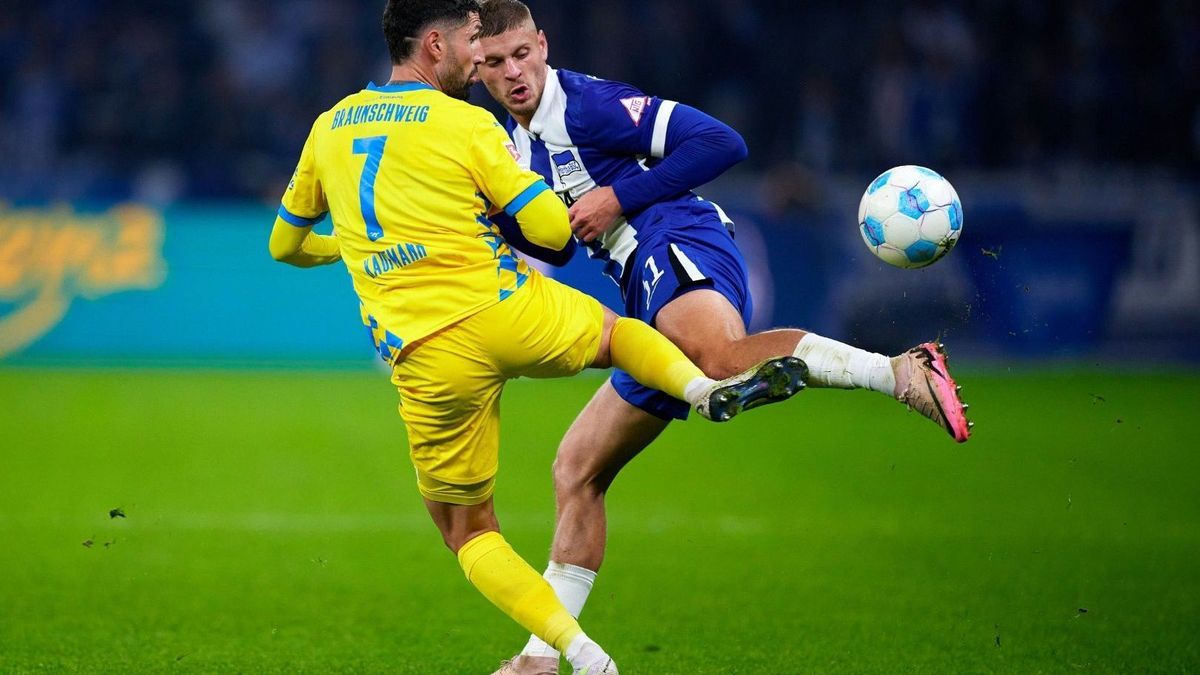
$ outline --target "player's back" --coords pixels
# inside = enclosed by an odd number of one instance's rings
[[[486,215],[492,202],[504,207],[540,178],[518,167],[506,147],[510,141],[490,113],[418,82],[377,87],[373,85],[347,97],[319,117],[306,144],[297,174],[284,199],[284,208],[305,217],[326,211],[331,213],[343,256],[363,305],[363,314],[384,359],[391,359],[400,348],[502,300],[522,283],[528,270],[512,253]]]

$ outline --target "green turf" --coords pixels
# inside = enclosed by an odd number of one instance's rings
[[[982,373],[963,377],[979,428],[975,440],[958,447],[926,421],[875,394],[816,391],[717,428],[699,420],[675,427],[619,479],[612,493],[610,555],[584,616],[584,627],[616,656],[623,673],[966,672],[1196,672],[1200,667],[1200,469],[1192,440],[1200,377],[1062,372],[1049,377]],[[487,673],[524,642],[523,632],[475,594],[442,544],[417,498],[392,391],[384,376],[367,372],[322,373],[0,370],[0,672],[334,672]],[[516,383],[506,392],[498,509],[508,538],[538,569],[544,565],[553,522],[549,468],[557,438],[600,380]]]

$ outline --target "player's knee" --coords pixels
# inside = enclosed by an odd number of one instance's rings
[[[611,367],[612,363],[611,350],[611,340],[612,332],[618,319],[617,315],[607,308],[603,308],[603,319],[601,331],[601,337],[597,352],[590,366],[596,368],[606,368]]]
[[[553,479],[556,496],[560,500],[584,497],[595,497],[602,493],[599,486],[596,482],[597,476],[590,464],[584,461],[584,457],[576,453],[561,450],[552,465]]]
[[[443,530],[441,533],[444,545],[453,553],[456,554],[466,542],[460,535],[450,531]]]
[[[441,534],[445,545],[451,552],[457,555],[460,549],[472,540],[482,535],[492,531],[499,532],[498,527],[486,526],[463,527],[459,526],[446,528],[441,530]]]
[[[579,491],[587,481],[580,463],[573,458],[560,453],[553,462],[552,467],[553,482],[556,494],[561,495],[571,494]]]

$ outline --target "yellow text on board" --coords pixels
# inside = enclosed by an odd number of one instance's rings
[[[0,303],[11,308],[0,314],[0,359],[33,343],[61,322],[75,299],[92,300],[120,291],[156,289],[163,283],[167,271],[162,251],[164,232],[162,217],[157,211],[138,205],[121,205],[99,214],[79,213],[67,207],[16,209],[0,205]]]

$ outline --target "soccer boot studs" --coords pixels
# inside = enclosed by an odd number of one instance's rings
[[[558,675],[559,657],[541,657],[521,654],[503,662],[500,668],[492,675]]]
[[[744,372],[727,379],[716,382],[702,397],[696,407],[697,412],[704,417],[715,422],[727,421],[743,411],[760,406],[785,400],[804,389],[808,373],[807,365],[800,359],[793,356],[785,356],[767,360]]]
[[[963,404],[960,398],[961,387],[956,384],[948,370],[946,353],[942,344],[935,342],[927,342],[913,348],[891,360],[897,381],[897,399],[930,419],[947,431],[954,440],[960,443],[967,441],[974,423],[968,421],[965,414],[969,406]]]
[[[593,663],[578,669],[574,670],[573,675],[618,675],[618,671],[615,663],[610,659],[604,659],[606,660]]]

